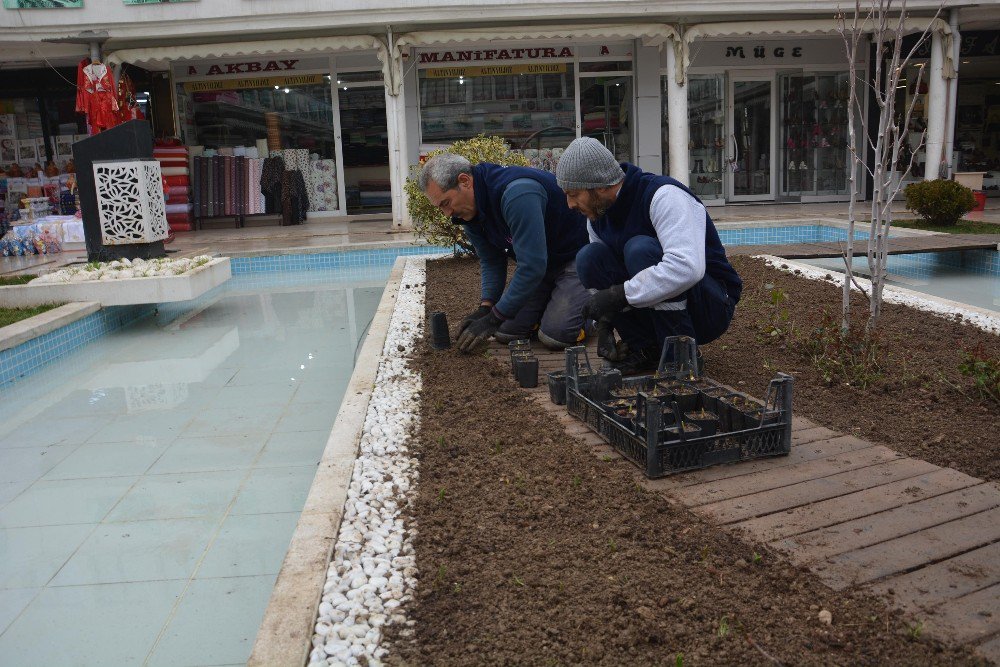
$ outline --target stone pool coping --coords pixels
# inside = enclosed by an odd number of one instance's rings
[[[308,658],[316,615],[342,518],[363,428],[391,318],[396,303],[407,255],[396,259],[358,358],[325,448],[262,620],[248,663],[249,667],[270,667],[274,665],[305,665]]]
[[[70,324],[100,310],[102,306],[99,302],[87,301],[68,303],[45,312],[0,328],[0,351],[7,350]]]
[[[215,257],[209,262],[181,275],[131,278],[126,279],[72,283],[54,283],[32,284],[0,287],[0,305],[7,307],[28,307],[51,303],[76,302],[97,302],[104,306],[151,304],[191,300],[227,281],[231,276],[230,257]]]

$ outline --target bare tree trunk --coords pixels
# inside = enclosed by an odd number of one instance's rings
[[[908,163],[894,182],[893,174],[897,172],[903,142],[909,141],[908,131],[915,100],[906,105],[903,119],[896,116],[896,91],[913,56],[929,36],[930,26],[940,13],[940,7],[904,58],[902,54],[902,40],[906,32],[906,0],[901,0],[897,14],[893,7],[893,0],[871,0],[862,17],[861,0],[855,0],[854,15],[849,30],[844,13],[838,13],[838,29],[844,41],[850,72],[850,114],[848,120],[848,131],[851,143],[852,166],[849,210],[848,214],[849,232],[845,256],[845,275],[842,298],[842,330],[848,332],[850,324],[850,291],[853,280],[852,262],[854,250],[856,175],[858,168],[864,168],[872,178],[873,186],[867,252],[868,267],[871,278],[871,289],[868,296],[870,310],[865,332],[871,334],[877,326],[880,315],[885,281],[887,274],[888,244],[892,220],[891,205],[901,189],[902,182],[910,172],[925,137],[922,131]],[[870,83],[878,106],[877,130],[873,144],[863,112],[861,99],[857,92],[857,52],[864,33],[871,31],[876,50],[875,71]],[[873,150],[874,156],[871,167],[867,166],[862,156],[857,154],[854,121],[856,108],[861,111],[865,145]],[[924,68],[920,66],[913,90],[919,91]]]

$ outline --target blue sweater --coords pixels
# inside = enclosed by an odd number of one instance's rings
[[[472,222],[461,221],[480,259],[482,278],[482,299],[494,302],[494,314],[503,319],[514,317],[541,282],[548,270],[557,269],[574,260],[577,253],[588,241],[585,216],[568,208],[565,195],[558,186],[554,175],[544,171],[523,167],[502,167],[489,163],[481,163],[473,167],[473,183],[477,216]],[[515,257],[517,264],[511,283],[505,291],[508,257]]]
[[[665,185],[672,185],[678,187],[696,200],[696,196],[686,187],[672,178],[643,171],[634,165],[622,163],[625,178],[616,200],[600,220],[590,222],[596,235],[609,246],[619,259],[623,259],[625,242],[639,234],[658,238],[650,217],[650,206],[654,195],[659,188]],[[713,222],[706,211],[705,240],[705,273],[724,284],[730,297],[739,302],[742,290],[742,281],[727,259],[725,251]]]

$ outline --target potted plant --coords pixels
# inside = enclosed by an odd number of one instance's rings
[[[718,417],[715,413],[707,411],[704,409],[684,413],[683,423],[691,423],[697,425],[701,430],[701,436],[710,436],[715,435],[718,429],[719,421]]]

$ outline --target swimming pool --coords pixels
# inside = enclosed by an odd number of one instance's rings
[[[890,255],[887,260],[888,284],[995,311],[1000,311],[1000,251],[977,249],[959,251]],[[807,260],[795,260],[807,264],[836,271],[843,272],[843,260],[839,258],[822,258]],[[853,266],[858,276],[869,277],[867,258],[863,255],[854,259]]]
[[[5,418],[0,425],[0,663],[7,665],[68,664],[224,665],[245,663],[353,368],[355,355],[376,309],[394,258],[400,254],[422,254],[439,249],[408,248],[314,255],[234,259],[232,280],[195,301],[117,313],[119,327],[29,370],[24,377],[0,386]],[[74,332],[81,338],[93,323]]]
[[[767,245],[842,241],[848,239],[848,231],[846,227],[818,224],[767,226],[748,226],[735,228],[726,226],[719,226],[717,230],[723,245]],[[868,239],[868,232],[855,229],[855,239],[864,240]]]

